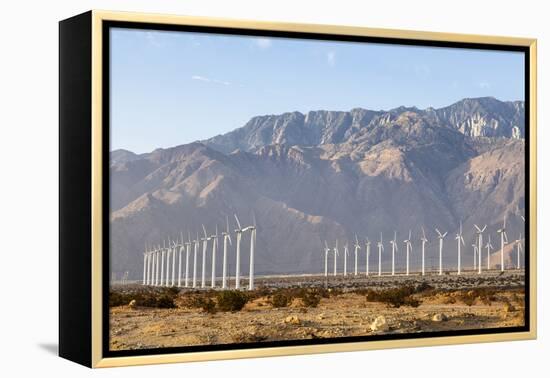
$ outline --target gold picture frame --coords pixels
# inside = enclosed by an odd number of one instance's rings
[[[385,29],[345,26],[268,22],[168,15],[93,10],[60,23],[60,126],[61,130],[60,157],[61,172],[60,217],[60,352],[61,356],[93,368],[198,361],[382,349],[536,339],[537,333],[536,247],[537,233],[537,146],[536,124],[537,84],[537,39]],[[147,24],[177,25],[297,33],[312,33],[318,35],[349,36],[429,42],[439,42],[465,44],[514,46],[528,49],[527,83],[530,88],[527,113],[529,138],[528,183],[528,238],[529,274],[526,280],[529,291],[529,330],[518,332],[385,340],[227,350],[221,350],[112,357],[106,357],[103,349],[106,325],[104,321],[104,258],[105,234],[103,194],[106,189],[103,180],[106,166],[103,148],[105,90],[102,79],[105,66],[103,51],[104,26],[106,22],[121,22]],[[88,148],[78,153],[88,154],[90,169],[81,173],[84,181],[71,182],[68,178],[77,168],[67,161],[76,147],[67,147],[76,140]],[[87,196],[82,204],[85,213],[73,214],[69,208],[72,204],[83,201],[83,196]],[[68,74],[70,62],[80,63],[83,71]],[[72,220],[79,216],[87,218],[85,222],[75,224]],[[90,123],[78,131],[75,121]],[[86,250],[82,258],[71,256],[82,249]],[[83,346],[79,351],[75,351],[80,342]],[[75,106],[83,111],[74,113]],[[77,312],[74,307],[82,304]],[[75,92],[74,85],[80,85]]]

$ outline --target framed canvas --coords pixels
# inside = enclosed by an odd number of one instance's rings
[[[60,265],[59,354],[88,367],[99,367],[527,339],[536,338],[536,40],[530,39],[322,25],[258,22],[178,16],[91,11],[60,22]]]

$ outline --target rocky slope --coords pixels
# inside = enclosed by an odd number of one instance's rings
[[[138,155],[125,151],[113,151],[111,161],[111,221],[112,270],[118,272],[129,270],[134,278],[139,278],[142,271],[142,251],[145,244],[182,236],[195,238],[203,223],[213,235],[216,225],[221,233],[229,216],[231,230],[236,227],[232,214],[237,213],[244,224],[251,224],[253,212],[258,223],[256,270],[260,273],[319,272],[322,268],[322,247],[326,239],[332,246],[338,237],[341,247],[356,234],[361,238],[379,239],[381,231],[386,242],[385,261],[390,257],[388,240],[397,230],[401,257],[404,249],[403,241],[410,228],[414,233],[412,263],[418,265],[420,229],[424,225],[428,235],[428,262],[438,254],[434,227],[450,232],[445,241],[445,262],[452,265],[456,258],[454,235],[462,219],[467,243],[465,254],[470,254],[473,224],[486,223],[493,238],[493,246],[498,247],[496,230],[507,212],[509,239],[514,240],[524,226],[518,214],[523,214],[525,178],[523,139],[512,138],[512,131],[517,103],[506,103],[491,99],[479,99],[474,107],[470,99],[441,110],[400,108],[387,112],[375,112],[359,109],[348,112],[331,112],[289,113],[279,116],[256,117],[241,129],[202,143],[198,142]],[[244,236],[242,270],[248,272],[248,236]],[[479,113],[486,122],[480,127],[466,127],[473,124]],[[230,271],[234,273],[234,250],[230,249]],[[522,124],[518,117],[517,124],[523,136]],[[469,110],[471,118],[464,116]]]

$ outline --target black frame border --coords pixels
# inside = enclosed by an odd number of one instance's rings
[[[530,87],[530,47],[526,46],[443,41],[384,37],[379,37],[302,32],[296,32],[209,26],[181,25],[122,21],[102,21],[102,112],[102,161],[103,183],[102,194],[103,232],[102,249],[103,253],[102,266],[102,354],[102,358],[201,352],[251,349],[349,343],[389,340],[421,339],[454,336],[501,334],[530,331],[531,276],[530,245],[530,210],[531,201],[530,194],[530,145],[531,110]],[[388,44],[411,46],[433,47],[518,52],[524,53],[524,101],[526,110],[525,125],[525,236],[525,326],[434,332],[423,334],[398,334],[299,340],[289,340],[283,341],[174,347],[113,351],[109,349],[109,293],[110,259],[109,251],[110,237],[109,215],[110,209],[109,203],[110,183],[109,165],[110,127],[110,28],[123,28],[140,30],[173,31],[242,36],[275,37],[283,38]]]

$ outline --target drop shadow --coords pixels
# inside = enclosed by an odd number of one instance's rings
[[[58,344],[56,343],[41,343],[37,345],[39,346],[38,347],[45,351],[49,353],[57,356],[58,354]]]

